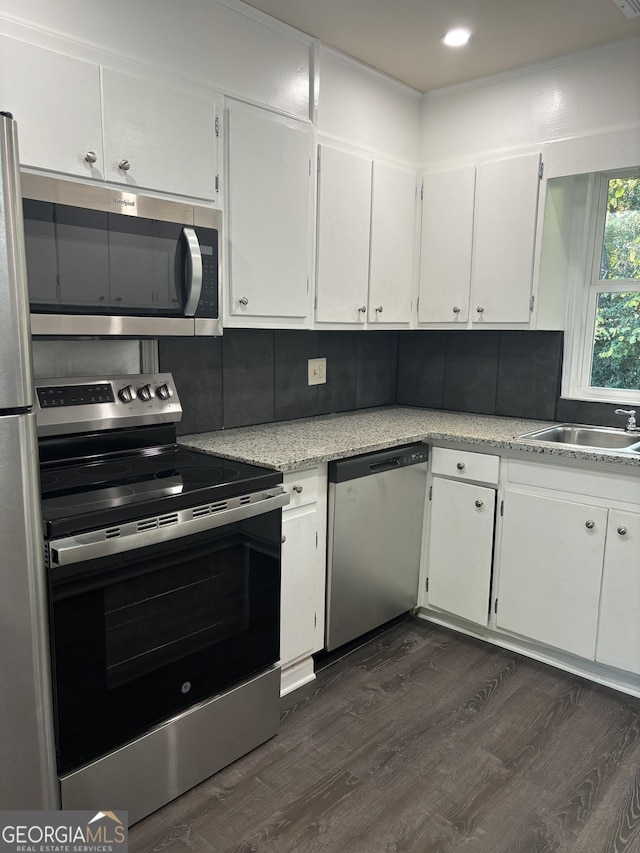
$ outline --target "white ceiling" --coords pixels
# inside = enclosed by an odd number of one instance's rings
[[[458,83],[533,62],[575,52],[640,34],[640,17],[628,19],[612,0],[247,0],[248,4],[422,91]],[[440,44],[440,38],[449,28],[466,25],[474,34],[468,47],[452,49]]]

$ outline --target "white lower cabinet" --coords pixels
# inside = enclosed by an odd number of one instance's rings
[[[290,504],[283,509],[282,532],[281,586],[281,625],[280,652],[282,673],[281,690],[284,695],[314,678],[312,654],[324,647],[325,578],[326,574],[326,465],[315,468],[285,474],[284,485],[291,497]]]
[[[591,660],[595,657],[598,611],[607,522],[607,510],[601,507],[507,489],[504,495],[504,512],[500,559],[500,573],[497,594],[496,626],[500,628]]]
[[[428,606],[444,610],[473,623],[486,626],[488,619],[492,561],[495,503],[495,490],[489,487],[433,477],[430,494],[430,516],[428,550]]]
[[[431,484],[420,601],[427,618],[550,663],[636,696],[640,696],[640,481],[635,468],[550,461],[532,461],[528,459],[433,447],[431,457]]]
[[[311,654],[314,648],[316,615],[315,608],[315,562],[313,558],[317,547],[317,516],[315,504],[287,512],[283,518],[281,610],[282,614],[281,627],[280,653],[283,664]]]
[[[611,509],[609,513],[602,579],[596,652],[596,661],[640,675],[640,514]]]

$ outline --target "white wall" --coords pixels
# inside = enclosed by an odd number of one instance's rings
[[[419,145],[421,94],[415,90],[381,74],[332,49],[322,46],[319,50],[319,104],[317,120],[318,131],[321,136],[364,148],[374,154],[382,154],[410,165],[419,163]]]
[[[307,120],[310,115],[311,55],[312,39],[257,12],[247,16],[244,4],[230,0],[224,3],[213,0],[112,0],[101,2],[94,0],[0,0],[0,31],[45,47],[49,47],[101,64],[118,66],[117,58],[150,66],[222,92],[236,95]]]
[[[579,159],[590,137],[600,137],[603,156],[622,128],[630,129],[622,144],[625,151],[616,156],[632,157],[632,161],[618,164],[625,167],[640,159],[640,40],[632,39],[542,65],[533,66],[464,85],[425,94],[422,112],[421,158],[425,164],[468,159],[474,156],[549,144],[549,153],[554,157],[555,145],[563,165],[557,165],[557,175],[570,166],[572,157]],[[613,167],[608,165],[597,167],[590,161],[574,171]]]

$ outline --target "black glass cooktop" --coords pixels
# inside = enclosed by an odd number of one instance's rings
[[[112,525],[254,492],[282,483],[282,473],[173,446],[133,454],[44,465],[41,470],[42,509],[46,537],[51,538]]]

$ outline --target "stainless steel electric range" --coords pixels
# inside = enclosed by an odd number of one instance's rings
[[[175,427],[182,409],[170,374],[40,380],[35,384],[53,671],[57,759],[63,809],[127,809],[132,824],[274,735],[279,726],[279,646],[281,507],[288,502],[280,473],[187,450],[177,446]]]

